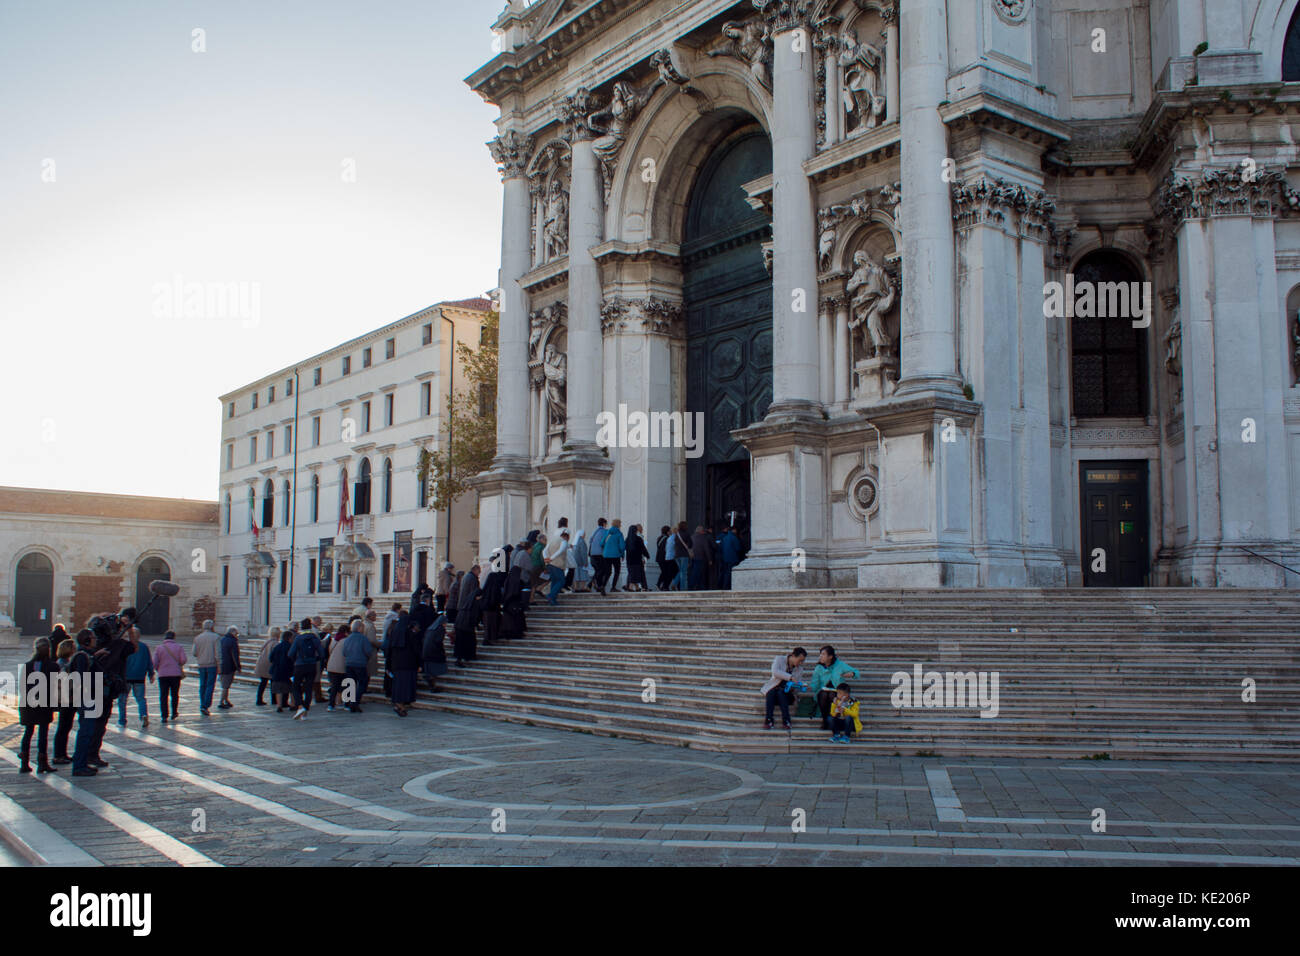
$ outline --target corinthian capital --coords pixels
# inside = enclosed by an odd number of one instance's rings
[[[593,113],[597,111],[597,99],[586,87],[580,87],[572,95],[566,96],[561,100],[559,110],[561,118],[566,127],[566,137],[570,142],[589,141],[601,135],[601,130],[594,127],[591,121]]]
[[[533,138],[519,133],[513,129],[509,129],[487,144],[493,158],[500,168],[503,179],[523,176],[533,147]]]
[[[1198,175],[1171,174],[1163,183],[1157,195],[1155,204],[1158,216],[1176,225],[1183,220],[1246,215],[1259,218],[1271,218],[1300,212],[1300,194],[1289,188],[1281,171],[1255,169],[1248,177],[1240,167],[1204,167]]]
[[[814,4],[813,0],[752,0],[753,8],[769,23],[772,34],[810,27]]]

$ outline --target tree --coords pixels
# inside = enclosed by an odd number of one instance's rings
[[[496,453],[496,406],[499,314],[493,311],[485,317],[478,347],[472,348],[463,342],[457,343],[455,360],[464,373],[464,378],[450,400],[443,441],[438,452],[422,451],[419,460],[419,477],[429,488],[431,509],[444,511],[458,497],[470,489],[469,479],[489,468]]]

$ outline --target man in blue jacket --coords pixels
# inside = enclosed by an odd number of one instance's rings
[[[720,563],[718,583],[721,590],[731,590],[731,570],[741,561],[741,542],[733,526],[728,526],[720,540]]]
[[[605,570],[605,578],[601,582],[600,591],[604,595],[606,580],[609,584],[609,590],[618,591],[617,583],[620,572],[620,564],[626,549],[625,539],[621,529],[621,519],[613,519],[607,532],[603,539],[602,548]]]
[[[126,661],[125,670],[125,677],[129,690],[119,696],[117,702],[119,727],[125,727],[127,722],[126,715],[129,696],[133,696],[136,702],[142,728],[147,728],[149,723],[145,683],[146,679],[152,684],[156,678],[151,653],[147,645],[141,638],[137,629],[132,628],[129,638],[134,649]]]

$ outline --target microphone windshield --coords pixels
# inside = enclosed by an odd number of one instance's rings
[[[169,597],[177,595],[181,588],[176,584],[168,581],[160,580],[154,580],[149,585],[149,590],[152,594],[160,596]]]

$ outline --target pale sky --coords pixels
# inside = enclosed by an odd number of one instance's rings
[[[220,411],[217,395],[439,301],[479,296],[497,284],[502,185],[487,148],[497,112],[461,81],[493,55],[491,27],[505,0],[0,0],[0,395],[10,440],[0,458],[0,485],[211,499],[218,494]],[[249,309],[196,315],[158,292],[179,282],[208,292],[234,288]],[[203,29],[206,52],[194,52],[194,29]]]

